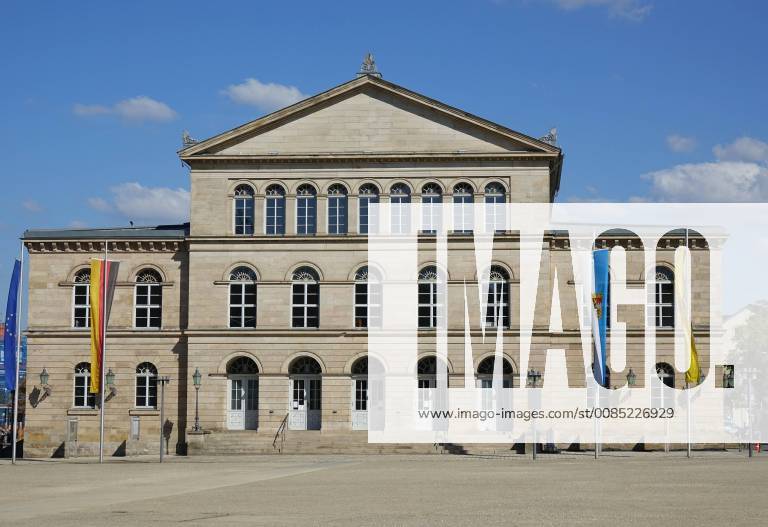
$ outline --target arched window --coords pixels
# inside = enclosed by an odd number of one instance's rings
[[[313,269],[306,267],[298,268],[293,274],[292,279],[292,327],[297,328],[319,328],[319,282],[317,274]]]
[[[363,266],[355,273],[354,298],[354,314],[355,318],[354,322],[356,328],[380,327],[381,323],[381,283],[375,273],[370,273],[368,266]]]
[[[271,185],[266,189],[265,204],[265,234],[270,235],[281,235],[285,234],[285,192],[281,185]]]
[[[501,232],[505,230],[505,205],[506,200],[504,188],[500,183],[493,182],[486,185],[484,190],[485,196],[485,213],[486,233]]]
[[[91,372],[90,363],[86,362],[81,362],[75,367],[74,376],[74,397],[73,406],[77,408],[95,408],[95,394],[90,393],[90,382]]]
[[[257,364],[251,358],[244,356],[239,356],[229,361],[226,368],[227,374],[234,375],[257,375],[259,371]]]
[[[500,321],[501,323],[501,328],[509,328],[509,276],[505,269],[499,266],[492,266],[490,270],[488,286],[487,300],[485,314],[485,326],[489,328],[495,328]]]
[[[90,284],[91,275],[89,269],[82,269],[76,273],[74,278],[73,295],[73,327],[78,328],[90,328],[90,304],[89,300]]]
[[[240,185],[235,189],[234,196],[234,233],[237,235],[252,235],[254,232],[254,196],[253,189],[248,185]]]
[[[674,273],[666,267],[658,266],[655,270],[655,283],[652,294],[651,311],[652,323],[658,328],[674,328]]]
[[[135,289],[135,328],[152,328],[159,329],[161,326],[162,302],[162,279],[158,272],[152,269],[145,269],[137,273]]]
[[[465,183],[460,183],[455,186],[453,190],[453,196],[454,224],[453,232],[458,233],[471,233],[473,228],[473,193],[471,187]]]
[[[328,191],[328,234],[347,234],[347,190],[343,185],[335,184],[330,187]]]
[[[392,186],[390,190],[391,214],[391,232],[394,234],[404,234],[410,232],[410,209],[409,205],[411,201],[410,189],[404,183],[397,183]]]
[[[656,373],[659,378],[666,387],[674,388],[675,384],[675,380],[674,369],[671,365],[665,362],[660,362],[655,365]]]
[[[297,221],[296,226],[297,230],[297,234],[311,235],[316,234],[316,190],[310,185],[305,184],[300,186],[297,191]]]
[[[308,356],[302,356],[295,359],[291,364],[289,368],[289,373],[292,375],[320,375],[322,371],[321,367],[317,361],[313,358]]]
[[[655,365],[656,380],[651,379],[651,408],[667,408],[673,401],[674,395],[667,394],[664,387],[675,388],[675,370],[671,365],[665,362],[660,362]]]
[[[432,355],[421,358],[418,362],[417,365],[417,372],[418,376],[435,376],[437,373],[437,369],[438,361],[436,356]],[[445,369],[447,374],[447,366],[441,360],[440,362]]]
[[[135,406],[138,408],[157,408],[157,381],[158,373],[156,367],[152,364],[148,362],[143,362],[136,367],[136,389]]]
[[[440,227],[442,196],[442,190],[436,183],[427,183],[422,189],[422,207],[422,232],[426,234],[435,234]]]
[[[435,266],[427,266],[420,271],[418,277],[418,328],[436,328],[441,324],[443,316],[442,309],[442,303],[438,294],[439,276]]]
[[[256,274],[252,269],[245,267],[238,267],[230,273],[229,282],[229,328],[254,328],[256,325]]]
[[[478,383],[478,387],[483,388],[492,388],[492,383],[495,364],[495,357],[491,356],[482,360],[478,366],[477,371]],[[514,371],[512,366],[506,358],[502,358],[502,386],[505,388],[512,388]]]
[[[371,204],[379,203],[379,194],[377,188],[371,184],[365,184],[360,188],[358,200],[359,202],[359,234],[368,234],[369,232],[378,232],[375,230],[378,225],[378,219],[372,216],[373,213]]]

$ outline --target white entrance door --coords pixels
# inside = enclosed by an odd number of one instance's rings
[[[435,409],[435,404],[436,378],[433,376],[420,376],[418,379],[418,411],[427,411]],[[427,416],[423,416],[419,414],[417,425],[418,428],[429,430],[433,428],[433,421],[431,417]]]
[[[290,407],[289,412],[289,428],[292,430],[319,430],[321,423],[321,380],[319,376],[293,376],[291,380]]]
[[[367,377],[358,377],[353,379],[353,397],[352,420],[352,430],[368,430],[368,382]]]
[[[228,398],[227,429],[234,430],[256,429],[258,425],[258,378],[251,376],[233,375],[228,378]]]

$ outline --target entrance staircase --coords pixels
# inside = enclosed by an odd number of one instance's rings
[[[275,431],[213,431],[206,435],[204,444],[199,448],[189,452],[190,455],[278,454],[415,454],[432,455],[436,454],[479,455],[511,455],[515,453],[511,445],[425,444],[412,443],[406,444],[384,444],[368,443],[367,431],[299,431],[289,430],[276,440]]]

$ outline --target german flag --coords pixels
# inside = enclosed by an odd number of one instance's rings
[[[90,296],[91,362],[90,393],[99,393],[104,354],[105,331],[107,326],[116,282],[119,262],[103,259],[91,259],[90,286]]]

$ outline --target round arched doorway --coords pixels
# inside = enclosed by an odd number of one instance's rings
[[[322,390],[321,379],[322,368],[314,358],[307,356],[300,356],[292,361],[289,367],[290,383],[289,429],[294,430],[319,430],[321,426],[321,394]]]
[[[229,361],[227,365],[227,429],[232,430],[255,430],[258,426],[258,366],[251,358],[244,356],[238,356]]]

